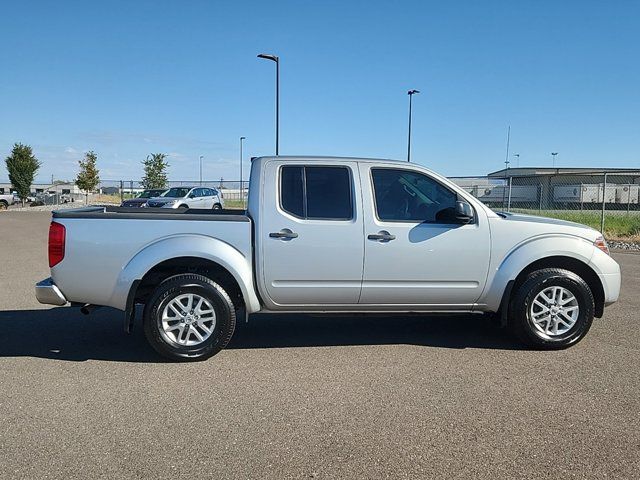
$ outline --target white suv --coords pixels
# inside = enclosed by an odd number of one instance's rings
[[[147,203],[147,206],[153,208],[171,208],[175,209],[179,208],[198,209],[213,209],[215,210],[224,208],[224,202],[222,196],[219,191],[213,188],[203,187],[187,187],[173,187],[166,191],[162,196],[150,199]]]

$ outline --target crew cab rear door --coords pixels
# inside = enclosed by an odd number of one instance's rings
[[[275,309],[303,307],[307,310],[317,306],[330,305],[334,307],[357,305],[361,287],[364,250],[362,210],[357,163],[348,161],[280,161],[276,159],[266,163],[263,174],[261,207],[257,233],[259,254],[261,290],[268,298],[263,299],[269,308]]]

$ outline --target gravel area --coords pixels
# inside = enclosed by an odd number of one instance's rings
[[[612,241],[607,241],[609,248],[613,250],[617,250],[633,252],[640,252],[640,242]]]

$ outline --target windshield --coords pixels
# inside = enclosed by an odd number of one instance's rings
[[[140,198],[144,198],[142,199],[157,197],[161,195],[164,191],[165,190],[145,190],[137,197]]]
[[[177,198],[181,198],[186,196],[190,189],[188,188],[172,188],[162,195],[164,197]]]

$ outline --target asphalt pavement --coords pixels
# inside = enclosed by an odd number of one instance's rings
[[[429,317],[403,316],[375,317],[255,316],[239,327],[230,347],[208,361],[189,364],[166,363],[146,345],[139,323],[131,336],[123,333],[121,312],[104,308],[87,317],[72,307],[50,308],[36,303],[32,284],[48,275],[45,245],[50,214],[35,212],[0,212],[0,478],[7,478],[262,478],[448,478],[481,479],[640,478],[640,254],[613,254],[623,270],[621,301],[609,308],[581,343],[565,351],[545,352],[524,349],[484,317],[469,315]]]

